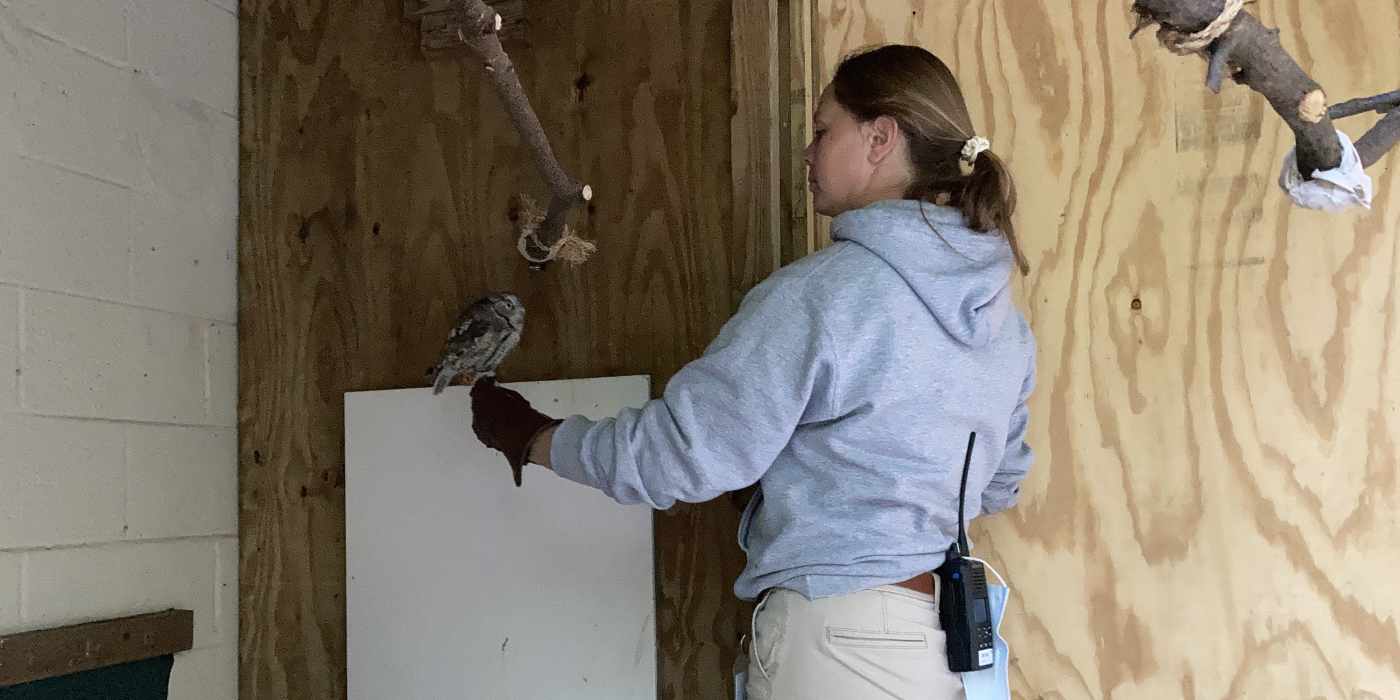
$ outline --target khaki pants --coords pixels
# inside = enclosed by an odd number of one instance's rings
[[[770,590],[756,607],[753,623],[748,686],[748,700],[964,700],[961,675],[948,671],[944,635],[940,627],[935,597],[894,586],[882,586],[853,594],[810,601],[797,592],[780,588]]]

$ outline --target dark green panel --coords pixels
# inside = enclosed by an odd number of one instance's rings
[[[121,664],[59,677],[36,681],[0,689],[0,700],[167,700],[170,673],[174,660],[173,656],[167,655],[144,660]]]

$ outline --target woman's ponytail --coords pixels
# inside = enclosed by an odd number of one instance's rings
[[[1017,267],[1023,276],[1029,273],[1029,263],[1020,249],[1014,233],[1012,218],[1016,205],[1016,192],[1013,180],[1004,162],[990,151],[984,150],[975,157],[971,173],[967,178],[958,205],[971,229],[981,232],[1000,232],[1008,241]]]
[[[1017,267],[1024,276],[1030,268],[1014,234],[1012,220],[1016,202],[1015,186],[1004,162],[988,150],[986,140],[977,138],[962,94],[951,71],[941,60],[920,47],[903,45],[888,45],[861,51],[845,58],[837,67],[831,83],[836,101],[864,123],[885,115],[894,118],[910,143],[910,159],[916,171],[904,197],[953,206],[961,211],[972,230],[1006,237]],[[971,158],[971,175],[965,174],[961,157]]]

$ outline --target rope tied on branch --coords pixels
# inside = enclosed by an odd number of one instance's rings
[[[537,204],[533,198],[527,195],[521,195],[517,227],[521,231],[517,243],[517,251],[531,263],[538,266],[556,259],[562,260],[575,267],[583,263],[597,248],[595,243],[578,237],[570,226],[564,224],[560,237],[551,244],[547,245],[539,238],[540,225],[546,220],[546,214]],[[545,251],[543,255],[538,256],[530,254],[532,249]]]
[[[1238,14],[1243,10],[1244,0],[1227,0],[1221,14],[1213,21],[1200,31],[1187,35],[1165,24],[1158,29],[1158,38],[1166,48],[1178,55],[1203,54],[1207,47],[1225,34]]]

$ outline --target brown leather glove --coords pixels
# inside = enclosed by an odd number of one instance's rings
[[[522,467],[528,462],[530,448],[536,437],[546,430],[563,422],[540,413],[519,393],[496,385],[493,378],[487,377],[476,382],[471,391],[473,417],[472,428],[479,440],[487,446],[502,452],[510,463],[516,486],[522,486]]]

